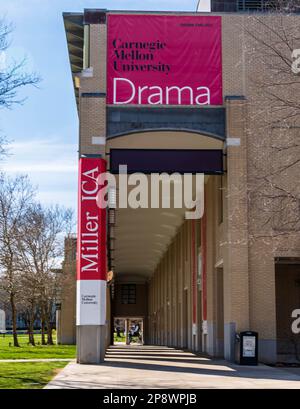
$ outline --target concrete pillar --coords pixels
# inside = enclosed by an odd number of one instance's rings
[[[206,287],[207,305],[207,324],[206,351],[211,356],[216,356],[216,340],[215,301],[215,262],[216,258],[215,243],[216,238],[215,235],[215,221],[216,215],[215,208],[216,204],[215,195],[215,179],[210,177],[205,187],[205,196],[206,212],[205,216],[206,220],[205,222],[206,226],[205,230],[206,234],[206,267],[207,277],[206,281],[207,283]]]
[[[80,145],[79,143],[80,154],[95,154],[105,156],[106,130],[106,45],[107,39],[106,24],[89,24],[90,36],[89,35],[90,47],[90,65],[88,73],[84,70],[80,77],[79,109],[80,121]]]
[[[81,364],[98,364],[104,361],[105,353],[105,347],[106,327],[105,325],[97,326],[81,325],[83,326],[77,326],[77,362]]]
[[[129,339],[129,329],[130,331],[129,320],[127,319],[125,319],[125,339],[126,345],[129,345],[130,344]]]
[[[77,243],[76,238],[70,237],[65,239],[65,261],[63,267],[63,273],[66,278],[67,276],[67,285],[62,286],[61,299],[58,323],[59,321],[59,332],[58,343],[67,345],[72,344],[76,344],[76,247]]]
[[[248,209],[247,186],[247,145],[245,128],[247,113],[247,103],[243,97],[226,98],[227,148],[227,184],[225,188],[224,213],[224,292],[224,354],[226,359],[233,361],[235,357],[235,333],[245,330],[249,330],[249,278],[248,255]]]
[[[59,308],[57,308],[56,313],[56,342],[57,344],[61,344],[61,309]]]
[[[178,312],[178,306],[179,300],[178,295],[179,281],[178,274],[179,276],[178,270],[179,264],[178,243],[178,234],[174,245],[175,259],[175,268],[174,275],[175,273],[174,290],[174,321],[175,327],[174,329],[175,333],[174,342],[174,346],[178,346],[179,334],[178,336],[179,330],[179,325],[178,321],[179,317]]]
[[[107,297],[107,292],[106,277],[107,279],[106,240],[107,235],[106,230],[107,221],[106,218],[106,209],[102,207],[99,208],[96,200],[100,187],[97,182],[97,178],[106,170],[106,161],[100,158],[89,158],[85,157],[80,159],[79,166],[79,192],[77,254],[78,259],[77,264],[77,292],[76,302],[77,346],[77,363],[99,363],[103,361],[106,347],[106,333],[107,311],[106,307]]]
[[[99,16],[98,23],[89,20],[89,14],[85,13],[84,20],[84,24],[88,27],[89,35],[85,40],[85,48],[90,50],[89,55],[88,70],[84,70],[80,75],[79,102],[80,135],[79,136],[79,153],[81,156],[88,155],[96,155],[105,159],[106,115],[106,42],[107,44],[105,11],[99,11]],[[103,361],[105,353],[107,340],[107,325],[77,325],[77,359],[79,363],[99,363]]]
[[[249,255],[249,264],[251,269],[250,286],[250,318],[251,328],[259,333],[259,347],[258,351],[260,360],[266,363],[275,363],[277,359],[276,308],[275,275],[275,266],[272,240],[256,237],[251,244]],[[256,235],[252,230],[251,234]],[[266,232],[266,237],[270,234]],[[261,229],[258,234],[261,234]]]

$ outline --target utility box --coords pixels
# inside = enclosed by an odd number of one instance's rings
[[[258,333],[253,331],[244,331],[237,335],[237,362],[241,365],[258,365]]]

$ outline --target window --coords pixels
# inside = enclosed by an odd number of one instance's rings
[[[136,304],[136,285],[134,284],[123,284],[121,290],[121,303],[124,304]]]

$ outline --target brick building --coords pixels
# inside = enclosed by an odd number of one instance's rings
[[[63,13],[80,126],[79,135],[79,155],[89,157],[100,156],[106,160],[110,169],[113,150],[133,149],[137,150],[222,151],[224,164],[222,172],[207,172],[205,176],[205,213],[201,220],[185,220],[182,209],[117,209],[108,211],[107,268],[114,271],[114,278],[107,286],[106,309],[106,325],[83,328],[79,325],[77,334],[79,362],[100,362],[106,347],[111,343],[111,324],[114,317],[139,317],[143,320],[145,343],[173,346],[233,360],[235,356],[235,334],[248,329],[259,333],[259,359],[264,362],[274,362],[285,359],[295,359],[294,351],[297,341],[291,331],[292,311],[300,307],[300,285],[299,184],[299,125],[295,116],[288,128],[279,111],[278,120],[274,122],[275,109],[267,110],[268,101],[253,78],[266,83],[271,76],[261,60],[259,46],[251,33],[259,34],[261,43],[273,41],[282,24],[282,18],[291,27],[299,27],[299,15],[265,14],[263,27],[259,18],[260,14],[243,12],[248,8],[220,9],[220,4],[238,2],[215,2],[214,13],[136,12],[100,10],[86,10],[81,13]],[[221,20],[222,71],[223,99],[222,105],[112,104],[107,101],[107,38],[109,17],[118,15],[133,16],[219,16]],[[132,301],[123,301],[130,286]],[[278,195],[279,188],[287,193],[283,198]],[[276,187],[272,178],[275,173],[278,177]],[[292,152],[282,148],[294,145]]]

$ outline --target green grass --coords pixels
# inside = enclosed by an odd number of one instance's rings
[[[126,339],[124,334],[119,337],[118,337],[116,333],[114,333],[114,342],[126,342]]]
[[[58,371],[58,369],[63,368],[66,364],[66,362],[53,362],[29,363],[31,362],[23,363],[6,363],[2,362],[0,365],[0,389],[40,389],[44,387],[53,377]]]
[[[121,342],[125,343],[126,341],[125,335],[124,334],[120,336],[119,338],[115,332],[114,334],[114,342]],[[138,343],[139,341],[139,337],[135,336],[133,338],[132,336],[131,343]]]
[[[5,335],[4,339],[0,334],[0,359],[36,359],[59,358],[68,358],[72,359],[75,358],[76,350],[76,345],[55,345],[51,346],[49,345],[38,345],[34,346],[28,345],[28,335],[20,335],[18,336],[20,348],[11,346],[9,344],[13,345],[13,339],[12,335]],[[41,342],[41,335],[35,335],[35,339],[36,343]]]

